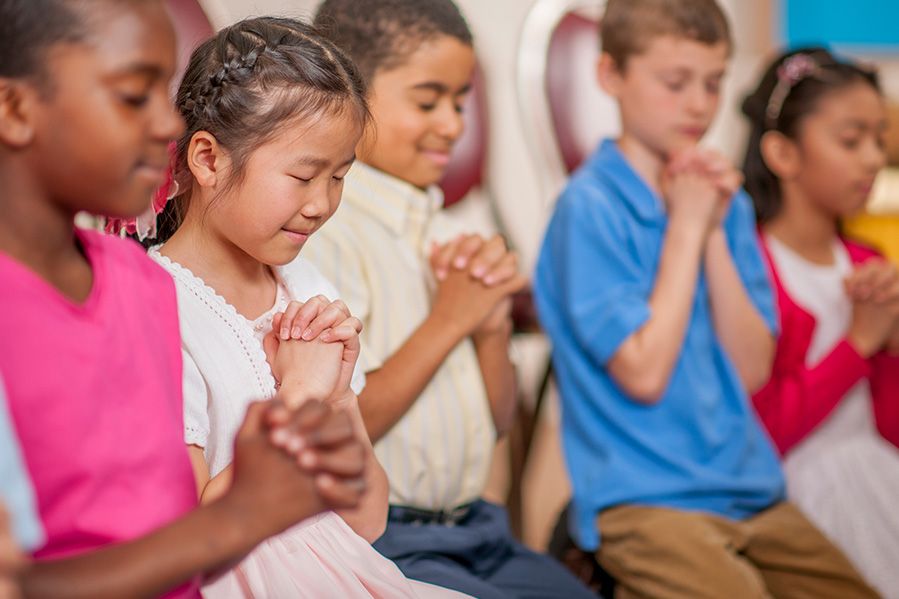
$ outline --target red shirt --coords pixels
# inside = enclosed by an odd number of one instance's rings
[[[844,337],[815,367],[806,367],[805,360],[816,325],[815,318],[796,303],[787,293],[780,279],[763,235],[760,242],[776,288],[776,297],[780,314],[780,333],[770,381],[752,397],[756,410],[781,454],[785,455],[824,421],[852,387],[863,378],[868,378],[871,389],[874,415],[878,430],[885,439],[899,447],[899,355],[889,355],[882,352],[868,359],[863,358]],[[848,240],[842,240],[853,263],[857,265],[880,256],[876,251]]]

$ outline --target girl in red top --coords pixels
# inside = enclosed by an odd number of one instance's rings
[[[884,139],[886,112],[875,74],[837,59],[821,48],[789,53],[773,63],[742,107],[753,126],[744,164],[747,189],[755,201],[763,244],[777,291],[781,330],[771,380],[753,397],[756,409],[783,456],[789,495],[825,533],[838,543],[858,568],[884,596],[899,597],[899,573],[893,563],[899,552],[899,513],[891,506],[899,491],[899,317],[899,279],[896,268],[872,250],[842,237],[838,220],[863,208],[878,173],[885,165]]]

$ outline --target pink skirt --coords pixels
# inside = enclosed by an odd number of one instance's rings
[[[335,513],[327,512],[310,519],[261,544],[235,568],[203,587],[202,594],[205,599],[265,599],[298,598],[321,599],[326,598],[357,599],[459,599],[467,596],[451,590],[406,578],[395,564],[381,555],[364,539],[358,535]]]

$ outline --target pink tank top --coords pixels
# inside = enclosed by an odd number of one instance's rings
[[[0,371],[6,383],[9,407],[34,487],[47,542],[34,556],[38,559],[64,557],[140,537],[169,523],[193,509],[197,502],[195,484],[183,437],[181,350],[175,289],[171,278],[132,242],[83,231],[77,233],[95,275],[89,297],[81,304],[74,303],[30,270],[0,253]],[[180,597],[199,597],[197,580],[169,595]]]

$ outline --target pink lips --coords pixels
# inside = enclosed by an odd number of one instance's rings
[[[873,190],[875,184],[875,180],[872,180],[859,184],[858,188],[865,196],[869,196]]]
[[[300,244],[304,243],[309,237],[309,233],[304,233],[287,229],[282,229],[288,238],[295,243]]]
[[[450,156],[451,156],[449,152],[445,152],[430,150],[422,150],[421,153],[438,166],[446,166],[450,161]]]
[[[699,139],[703,137],[705,133],[705,129],[701,127],[685,127],[680,130],[682,134],[690,138]]]

